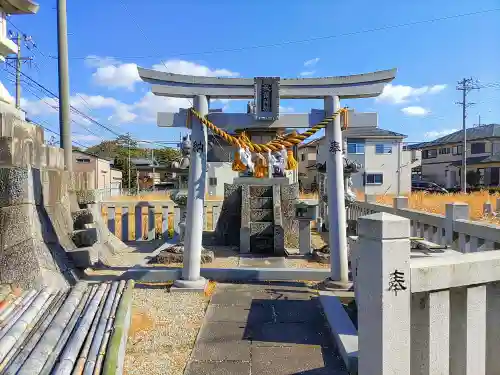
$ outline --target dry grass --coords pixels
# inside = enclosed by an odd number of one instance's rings
[[[485,220],[500,224],[500,219],[493,217],[486,217],[483,213],[483,205],[486,203],[491,203],[493,211],[497,210],[497,200],[500,196],[500,193],[491,194],[487,191],[482,191],[466,194],[461,193],[439,194],[433,194],[425,192],[413,192],[408,196],[409,202],[409,208],[430,213],[445,215],[445,204],[452,203],[465,203],[469,205],[470,211],[470,220]],[[377,203],[392,206],[395,195],[383,195],[376,198]],[[364,201],[364,195],[357,192],[358,200]]]

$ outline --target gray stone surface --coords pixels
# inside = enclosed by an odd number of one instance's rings
[[[299,225],[297,220],[294,220],[295,214],[295,208],[294,206],[298,199],[299,193],[298,184],[287,185],[281,186],[281,208],[282,218],[285,240],[285,247],[290,248],[299,248]]]
[[[273,201],[271,197],[263,197],[255,198],[255,197],[250,200],[250,208],[253,209],[272,209],[273,207]]]
[[[191,362],[186,369],[183,375],[250,375],[250,363],[248,362]]]
[[[239,230],[241,226],[241,185],[231,184],[224,184],[224,199],[215,231],[216,239],[218,244],[226,246],[239,246]]]
[[[260,268],[286,268],[285,259],[284,257],[262,257],[248,256],[250,257],[241,256],[239,264],[240,267],[246,267],[251,268],[255,267]],[[271,239],[272,242],[272,236]]]
[[[270,183],[269,186],[250,186],[250,198],[268,197],[272,197],[273,192],[272,191],[272,183]]]
[[[274,217],[273,213],[273,209],[269,209],[251,209],[250,215],[250,219],[252,222],[259,221],[272,221]]]
[[[68,253],[76,267],[84,269],[97,265],[99,261],[99,254],[97,248],[92,246],[87,247],[77,248],[68,252]]]
[[[89,228],[87,229],[75,230],[72,235],[72,239],[76,246],[78,247],[82,247],[91,246],[97,242],[98,240],[98,233],[96,228]]]
[[[183,252],[172,252],[167,249],[162,251],[149,263],[154,264],[164,264],[179,263],[183,263],[184,257]],[[201,264],[212,263],[215,258],[214,252],[209,250],[203,249],[201,253]]]
[[[209,306],[189,364],[186,369],[186,374],[250,374],[254,375],[326,374],[347,375],[340,358],[336,352],[318,303],[312,292],[303,286],[276,283],[272,285],[219,284]]]
[[[273,235],[274,231],[273,230],[273,226],[274,228],[273,222],[251,222],[250,225],[250,234],[251,236],[258,235]]]
[[[81,209],[72,213],[73,221],[75,230],[84,229],[85,229],[85,224],[90,224],[95,222],[93,212],[89,209]]]

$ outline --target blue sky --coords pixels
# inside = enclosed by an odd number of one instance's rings
[[[479,113],[483,123],[500,123],[500,21],[500,11],[372,32],[360,31],[492,9],[500,7],[500,0],[384,1],[355,0],[348,2],[326,0],[290,1],[170,0],[111,0],[68,1],[68,16],[71,95],[73,106],[119,133],[130,132],[135,139],[179,140],[179,130],[156,127],[156,111],[173,111],[189,105],[186,100],[159,98],[151,95],[148,85],[139,81],[135,66],[153,67],[185,74],[251,77],[270,75],[285,77],[346,75],[398,67],[397,77],[380,98],[342,101],[357,111],[375,111],[379,113],[379,127],[407,134],[410,142],[426,141],[461,127],[461,108],[454,103],[461,100],[460,92],[455,89],[458,80],[471,76],[483,83],[499,83],[498,87],[471,92],[469,98],[477,104],[469,109],[468,126],[477,123]],[[34,58],[33,66],[23,65],[23,72],[57,94],[57,75],[56,0],[40,1],[40,12],[34,16],[12,16],[11,23],[34,39],[38,47],[23,53]],[[57,113],[47,104],[57,104],[47,95],[24,83],[22,104],[29,117],[55,130],[59,129]],[[115,136],[82,118],[75,115],[73,126],[74,140],[89,145]],[[322,101],[289,100],[281,102],[285,111],[298,113],[321,107]],[[349,33],[349,35],[263,48],[245,48]],[[244,111],[245,102],[215,103],[227,111]],[[2,70],[1,81],[13,96],[12,69],[10,74]]]

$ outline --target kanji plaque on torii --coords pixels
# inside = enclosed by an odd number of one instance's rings
[[[279,89],[280,77],[254,77],[255,99],[255,120],[277,120],[279,117],[279,104],[280,100]]]

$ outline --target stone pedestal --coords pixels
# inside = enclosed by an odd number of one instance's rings
[[[306,254],[310,254],[311,252],[311,221],[309,220],[298,220],[299,224],[299,253],[304,255]]]

